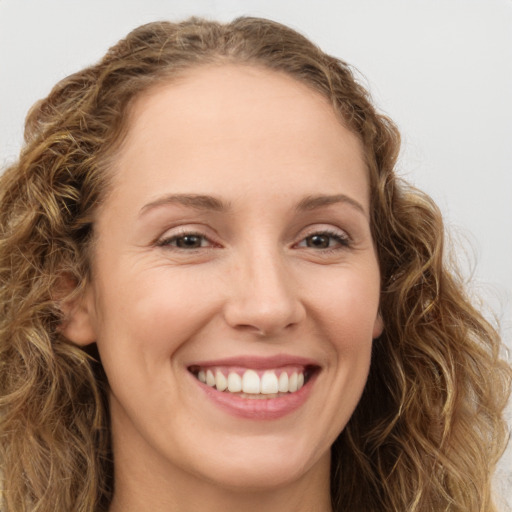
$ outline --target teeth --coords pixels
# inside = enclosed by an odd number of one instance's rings
[[[215,378],[215,385],[218,391],[223,391],[228,388],[228,381],[224,375],[223,373],[218,370],[217,370]]]
[[[227,382],[228,384],[228,391],[234,393],[243,391],[242,390],[242,379],[238,374],[234,372],[230,372],[228,376]]]
[[[279,378],[278,388],[279,392],[288,392],[289,390],[289,378],[287,373],[286,372],[282,372]]]
[[[275,372],[270,371],[266,371],[263,375],[261,381],[261,394],[274,394],[278,392],[279,388],[278,379]],[[282,373],[286,375],[285,371]]]
[[[215,384],[215,378],[211,370],[207,370],[206,375],[206,384],[209,386],[213,387]]]
[[[242,389],[244,393],[255,394],[260,394],[260,379],[257,373],[253,370],[245,370],[242,380]]]
[[[289,387],[288,391],[290,392],[294,392],[297,391],[298,387],[298,377],[296,372],[293,372],[291,376],[289,378]]]
[[[267,370],[261,376],[257,371],[250,369],[246,370],[241,377],[239,371],[231,371],[212,368],[207,370],[199,370],[197,374],[198,380],[211,387],[215,387],[219,391],[227,391],[233,393],[242,393],[250,395],[276,395],[280,393],[292,393],[301,389],[304,385],[305,378],[303,371],[294,371],[290,374],[286,371],[281,371],[278,378],[275,370]]]
[[[297,390],[301,389],[303,387],[304,383],[304,374],[302,373],[298,373],[297,382]]]

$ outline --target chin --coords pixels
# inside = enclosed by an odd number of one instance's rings
[[[288,446],[292,443],[280,443],[288,445],[275,449],[267,444],[264,448],[257,446],[253,449],[237,450],[228,450],[220,456],[211,454],[210,458],[204,458],[201,470],[203,478],[222,487],[233,491],[258,492],[265,490],[277,490],[298,481],[311,472],[319,471],[328,473],[330,468],[330,450],[319,457],[317,453],[304,453],[299,449]]]

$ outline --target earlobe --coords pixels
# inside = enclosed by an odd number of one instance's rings
[[[90,290],[85,290],[81,296],[77,297],[69,297],[63,300],[60,305],[63,316],[63,320],[59,328],[59,332],[72,343],[81,346],[86,346],[96,341],[96,332],[94,326],[92,311],[93,302]]]
[[[85,346],[95,342],[96,338],[95,331],[92,325],[89,312],[81,305],[72,309],[69,314],[65,316],[64,320],[60,328],[60,332],[70,341],[79,346]]]
[[[384,323],[380,311],[377,315],[374,325],[372,336],[373,339],[380,337],[384,329]]]

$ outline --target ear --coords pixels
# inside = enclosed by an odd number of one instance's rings
[[[96,341],[96,334],[94,318],[94,302],[90,286],[86,287],[83,293],[79,295],[67,293],[62,293],[66,290],[69,291],[75,288],[68,278],[63,278],[63,281],[59,287],[59,294],[63,299],[60,304],[61,310],[63,314],[63,320],[59,328],[59,332],[66,338],[73,343],[80,346],[86,346]]]
[[[379,312],[378,312],[374,325],[373,329],[372,338],[375,339],[379,337],[382,333],[384,329],[384,324],[381,313]]]

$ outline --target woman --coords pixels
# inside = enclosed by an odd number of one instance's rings
[[[178,24],[154,23],[138,28],[110,50],[99,64],[67,78],[30,111],[21,159],[1,177],[1,372],[3,498],[5,511],[181,510],[494,511],[490,485],[492,470],[504,447],[506,428],[502,415],[509,391],[510,369],[499,357],[500,338],[466,299],[459,279],[443,260],[442,222],[438,209],[426,196],[399,181],[393,171],[400,139],[394,123],[377,112],[345,63],[326,55],[296,32],[274,22],[246,17],[225,25],[194,19]]]

